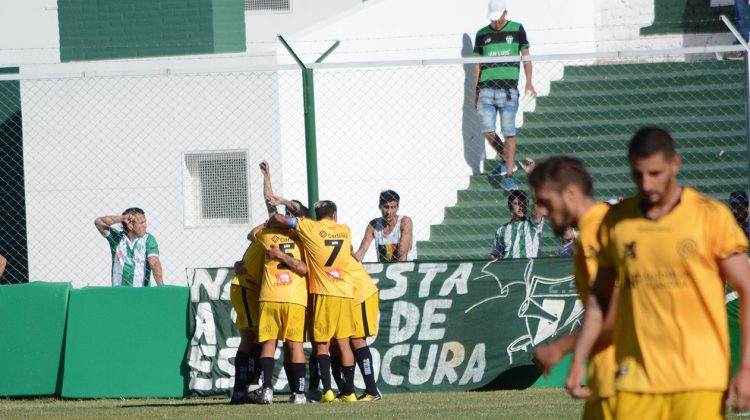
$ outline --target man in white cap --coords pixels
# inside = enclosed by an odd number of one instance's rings
[[[517,167],[514,163],[515,153],[515,137],[516,133],[515,120],[518,107],[518,85],[520,65],[514,62],[505,62],[501,63],[478,63],[475,67],[475,88],[474,105],[479,114],[483,133],[485,137],[501,158],[501,163],[489,176],[503,176],[502,185],[508,191],[518,189],[512,174]],[[477,32],[473,52],[474,56],[491,57],[508,57],[529,54],[529,43],[523,26],[519,23],[506,20],[507,10],[506,0],[490,0],[488,7],[488,17],[490,24]],[[524,61],[525,93],[536,96],[532,83],[532,65],[530,61]],[[504,143],[499,137],[496,131],[496,117],[500,113],[501,133],[504,138]]]

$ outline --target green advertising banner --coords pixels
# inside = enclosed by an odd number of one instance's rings
[[[473,390],[483,388],[521,388],[529,386],[539,377],[532,366],[533,349],[540,344],[568,334],[580,325],[583,309],[578,299],[569,258],[542,258],[534,260],[477,261],[472,262],[365,264],[380,290],[380,310],[377,336],[369,339],[379,387],[384,392]],[[234,315],[229,298],[232,270],[225,268],[190,269],[192,336],[187,358],[191,371],[189,387],[193,395],[229,394],[233,383],[233,361],[239,341],[238,333],[233,326]],[[286,380],[278,362],[273,388],[281,391],[286,387]],[[364,383],[357,377],[356,385],[362,389]],[[275,356],[280,359],[280,348]]]

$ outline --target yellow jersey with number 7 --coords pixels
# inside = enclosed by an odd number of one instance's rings
[[[353,298],[353,291],[351,279],[346,277],[346,270],[349,265],[351,257],[351,235],[349,227],[329,219],[324,219],[317,221],[302,218],[297,220],[296,231],[305,248],[306,262],[308,266],[309,292],[313,294],[335,296],[347,298]]]

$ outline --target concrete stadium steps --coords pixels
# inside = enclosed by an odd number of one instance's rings
[[[572,155],[584,161],[595,179],[595,199],[602,200],[633,195],[635,189],[630,178],[626,152],[627,144],[634,131],[643,125],[656,125],[669,129],[675,138],[683,161],[680,180],[705,194],[726,201],[730,191],[747,189],[747,139],[744,102],[745,82],[743,62],[693,62],[577,66],[566,66],[563,80],[552,82],[549,96],[538,98],[535,112],[524,114],[524,125],[518,132],[517,161],[529,156],[538,160],[557,154]],[[430,240],[418,242],[419,260],[487,259],[497,227],[511,218],[507,206],[507,194],[500,186],[500,180],[482,176],[471,176],[468,188],[458,191],[456,205],[446,208],[443,223],[430,227]],[[548,223],[542,237],[542,255],[550,255],[559,243]],[[528,192],[525,173],[518,169],[516,180],[522,190]],[[494,159],[486,159],[483,164],[484,173],[491,171],[500,163]]]

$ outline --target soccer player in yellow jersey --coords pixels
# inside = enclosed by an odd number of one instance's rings
[[[365,382],[365,392],[358,397],[358,401],[374,401],[381,400],[382,396],[376,385],[372,355],[368,345],[366,339],[377,334],[377,329],[379,302],[378,289],[363,265],[353,256],[344,275],[351,278],[353,287],[353,318],[355,326],[354,333],[350,341],[354,357]],[[332,347],[331,356],[332,369],[335,377],[340,368],[340,355],[334,353]]]
[[[603,220],[599,235],[601,250],[598,256],[598,273],[587,302],[583,325],[579,335],[566,386],[573,397],[587,397],[591,391],[582,385],[584,361],[599,337],[611,329],[609,311],[617,313],[612,333],[616,349],[617,419],[724,419],[724,407],[734,401],[735,410],[746,410],[750,404],[750,317],[745,304],[750,288],[750,267],[747,260],[748,241],[726,206],[687,187],[680,186],[676,178],[682,161],[668,132],[658,128],[642,128],[631,140],[628,152],[632,176],[639,193],[612,207]],[[739,369],[731,384],[727,318],[724,300],[724,284],[722,278],[726,278],[741,298],[742,351]]]
[[[356,401],[353,384],[354,372],[354,360],[349,341],[354,332],[354,324],[352,311],[353,301],[352,281],[345,273],[351,259],[351,234],[348,226],[337,223],[337,207],[332,201],[324,200],[314,204],[318,221],[276,215],[268,221],[270,226],[294,228],[305,248],[305,260],[308,266],[309,290],[313,297],[312,310],[313,325],[312,334],[323,391],[321,402],[330,402],[336,399],[331,388],[331,364],[329,352],[329,342],[334,338],[341,353],[342,363],[342,377],[339,401]]]
[[[557,156],[546,159],[536,166],[529,176],[528,181],[534,192],[535,206],[539,215],[549,219],[556,234],[561,237],[569,227],[576,227],[580,232],[573,245],[574,267],[577,288],[581,301],[585,301],[598,269],[596,260],[599,247],[597,234],[602,220],[609,209],[609,204],[600,202],[596,203],[593,199],[593,182],[587,170],[579,160],[563,156]],[[614,380],[615,369],[614,348],[609,345],[600,349],[592,356],[588,366],[588,382],[592,392],[585,405],[582,417],[586,420],[601,419],[609,420],[614,418],[615,399]],[[550,369],[559,363],[564,356],[574,350],[577,333],[573,333],[537,349],[534,355],[534,361],[545,376],[549,374]]]
[[[302,242],[291,236],[289,229],[264,229],[257,235],[257,242],[261,243],[266,252],[266,256],[259,299],[260,303],[260,317],[258,329],[258,341],[262,346],[260,361],[263,378],[262,388],[258,389],[254,396],[255,401],[262,404],[271,404],[273,399],[272,379],[275,361],[274,356],[278,340],[283,340],[285,348],[285,360],[284,367],[292,394],[290,402],[296,404],[306,403],[304,388],[306,367],[303,343],[305,339],[307,295],[307,267],[303,260]]]
[[[255,238],[255,234],[264,227],[262,225],[253,229],[247,237],[252,241],[246,250],[241,261],[235,262],[235,275],[232,280],[230,288],[230,299],[237,315],[235,325],[240,333],[240,342],[235,358],[235,381],[230,404],[240,404],[248,402],[247,388],[249,384],[256,384],[260,373],[260,348],[257,344],[257,328],[259,317],[259,297],[265,249]]]

